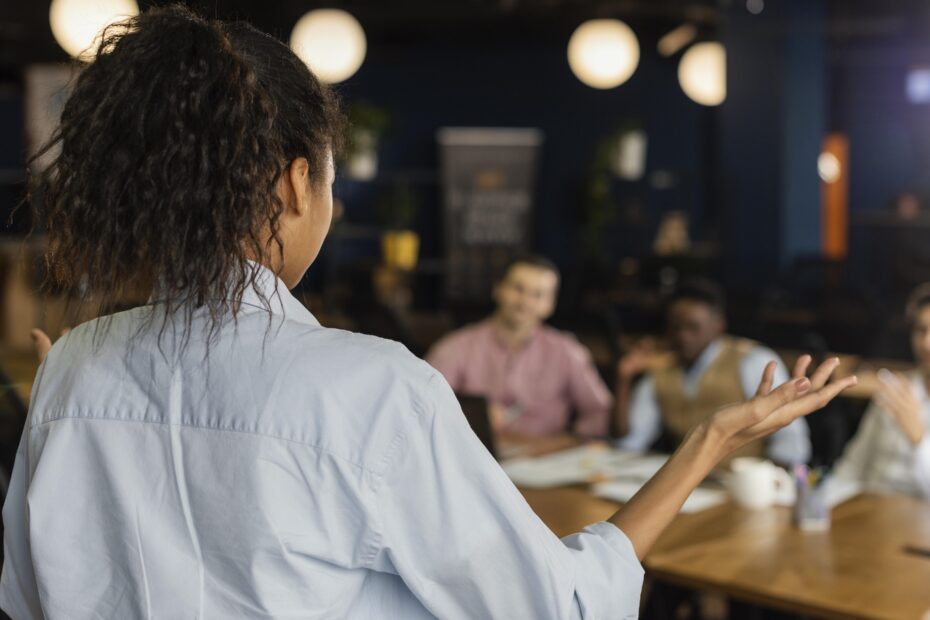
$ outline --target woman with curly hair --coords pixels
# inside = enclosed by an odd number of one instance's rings
[[[32,203],[47,234],[51,283],[110,313],[126,290],[144,288],[152,294],[148,304],[79,325],[53,345],[39,371],[4,510],[5,562],[0,580],[0,606],[14,618],[522,618],[631,617],[637,615],[643,556],[698,482],[723,455],[823,405],[854,380],[826,384],[832,363],[772,390],[770,367],[754,401],[723,410],[693,432],[657,477],[612,518],[560,541],[542,524],[470,430],[447,383],[396,343],[322,327],[289,292],[314,260],[330,224],[334,150],[338,150],[342,122],[334,97],[283,44],[245,25],[204,20],[178,7],[151,10],[106,34],[66,105],[55,141],[62,148]]]

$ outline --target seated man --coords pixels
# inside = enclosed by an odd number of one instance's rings
[[[899,493],[930,498],[930,436],[925,430],[930,427],[930,324],[930,284],[924,284],[913,291],[907,306],[907,315],[911,325],[911,344],[918,368],[904,375],[880,370],[881,387],[866,412],[855,435],[834,468],[834,479],[857,482],[870,492]]]
[[[571,413],[577,414],[572,431],[581,436],[601,436],[606,434],[613,398],[593,365],[589,351],[573,337],[543,324],[554,310],[559,282],[559,271],[548,259],[530,256],[513,260],[492,292],[498,308],[493,315],[478,323],[464,327],[442,338],[427,354],[426,360],[442,373],[455,392],[467,395],[484,396],[489,400],[492,424],[496,430],[515,435],[554,435],[568,431]]]
[[[751,398],[755,391],[755,379],[770,361],[777,360],[775,386],[788,380],[787,370],[774,352],[751,341],[726,335],[725,306],[722,291],[714,284],[705,280],[693,280],[680,286],[672,295],[667,306],[668,333],[675,360],[670,367],[650,372],[632,389],[634,378],[646,369],[646,356],[636,351],[622,360],[618,368],[617,446],[624,449],[647,450],[664,434],[671,444],[662,449],[674,449],[693,425],[705,419],[722,406]],[[780,463],[791,464],[806,462],[810,456],[810,441],[806,421],[799,419],[772,436],[766,446],[761,443],[747,445],[737,456],[766,456]]]

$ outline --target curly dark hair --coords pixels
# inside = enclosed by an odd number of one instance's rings
[[[80,304],[93,303],[97,315],[112,312],[130,292],[142,289],[167,306],[166,317],[181,310],[189,333],[193,312],[206,307],[211,319],[211,335],[225,317],[236,316],[242,295],[250,285],[270,305],[256,285],[257,272],[248,261],[284,254],[278,228],[283,206],[275,190],[281,174],[295,158],[307,158],[312,183],[326,182],[329,152],[341,148],[345,124],[336,98],[284,44],[244,23],[225,23],[201,18],[182,6],[155,8],[105,30],[92,61],[82,68],[62,114],[60,127],[36,157],[60,145],[60,155],[33,181],[29,196],[36,225],[47,230],[47,284],[72,295]]]

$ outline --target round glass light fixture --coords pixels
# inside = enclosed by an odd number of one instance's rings
[[[309,12],[302,16],[295,25],[290,38],[290,47],[308,66],[319,79],[330,84],[341,82],[355,74],[362,64],[366,55],[367,45],[365,34],[361,25],[352,15],[345,11],[336,9],[317,9]]]
[[[52,0],[49,11],[49,19],[53,36],[61,47],[70,55],[75,58],[86,60],[93,56],[95,42],[105,27],[115,22],[138,15],[139,9],[135,0]]]
[[[842,172],[841,164],[837,156],[829,152],[823,152],[819,155],[817,164],[819,176],[823,182],[830,184],[834,183],[839,180]]]
[[[707,106],[715,106],[724,102],[726,98],[726,51],[722,44],[715,42],[702,42],[694,45],[683,54],[678,69],[678,77],[680,85],[687,96],[697,103]]]
[[[629,26],[623,22],[615,19],[595,19],[583,23],[573,32],[568,45],[568,61],[573,72],[578,79],[589,86],[600,89],[609,89],[620,85],[630,78],[638,66],[640,55],[639,43],[635,34]]]

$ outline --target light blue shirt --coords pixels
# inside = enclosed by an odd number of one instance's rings
[[[617,441],[617,447],[630,450],[645,451],[660,437],[662,430],[662,417],[656,393],[654,376],[648,373],[636,386],[633,392],[630,405],[630,429],[628,434]],[[801,417],[768,438],[767,448],[768,456],[777,462],[789,464],[804,463],[809,460],[811,452],[808,425]],[[777,362],[773,385],[777,386],[789,380],[788,371],[776,353],[767,347],[757,346],[747,351],[740,363],[739,374],[744,395],[748,400],[755,394],[766,366],[772,359]],[[694,364],[683,372],[683,387],[686,397],[696,396],[701,379],[721,352],[722,342],[717,340],[706,347]]]
[[[614,525],[599,522],[561,541],[541,522],[469,428],[453,394],[442,377],[395,342],[322,327],[270,272],[262,271],[262,288],[279,291],[269,315],[250,290],[237,323],[225,325],[207,351],[204,314],[197,314],[187,349],[180,347],[180,328],[167,330],[159,352],[157,328],[145,327],[144,318],[162,307],[157,304],[114,315],[108,325],[92,322],[79,327],[56,343],[37,374],[30,411],[4,509],[5,561],[0,582],[0,606],[16,619],[167,618],[635,618],[644,574],[628,538]]]

